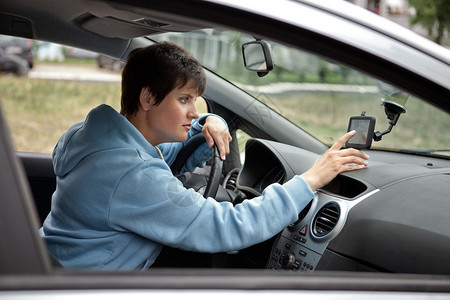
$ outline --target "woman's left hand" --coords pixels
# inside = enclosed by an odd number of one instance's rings
[[[218,148],[220,156],[223,161],[230,152],[229,144],[232,139],[227,126],[222,119],[212,115],[207,117],[203,126],[202,132],[209,146],[212,147],[216,144]]]

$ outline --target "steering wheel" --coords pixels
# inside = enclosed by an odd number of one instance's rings
[[[217,193],[220,182],[221,175],[222,171],[223,162],[220,157],[218,149],[215,144],[213,148],[213,153],[210,173],[209,175],[209,179],[204,192],[203,195],[205,198],[210,197],[215,197]],[[180,173],[182,168],[188,159],[199,146],[206,142],[205,137],[200,133],[190,138],[182,148],[179,152],[174,162],[172,163],[171,168],[173,174],[176,175]]]

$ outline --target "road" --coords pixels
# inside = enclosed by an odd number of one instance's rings
[[[99,69],[96,65],[88,66],[56,64],[36,64],[28,74],[29,78],[47,79],[54,80],[72,80],[102,82],[121,82],[121,74],[108,69]],[[343,85],[337,84],[285,83],[273,84],[262,86],[252,86],[240,84],[240,86],[251,92],[258,94],[267,94],[294,93],[310,91],[321,92],[319,91],[340,93],[341,92],[348,93],[379,93],[378,86]]]
[[[101,69],[94,65],[92,66],[87,66],[56,64],[36,64],[30,71],[28,74],[29,78],[41,79],[60,80],[71,80],[105,82],[120,82],[121,78],[121,74],[108,69]]]

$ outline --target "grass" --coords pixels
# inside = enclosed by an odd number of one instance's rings
[[[88,112],[96,106],[102,103],[108,104],[117,109],[120,107],[120,84],[78,83],[59,81],[37,80],[24,78],[8,77],[2,77],[0,81],[1,103],[11,130],[16,149],[23,151],[33,151],[47,153],[51,153],[59,138],[71,125],[84,119]]]
[[[382,97],[381,93],[357,92],[337,92],[299,91],[294,93],[290,92],[282,92],[278,94],[267,94],[256,92],[256,96],[267,105],[300,127],[330,146],[333,143],[347,131],[349,117],[360,115],[363,110],[369,115],[377,118],[375,130],[382,132],[388,128],[389,122],[381,104]],[[383,136],[381,141],[372,143],[372,148],[397,149],[450,149],[450,135],[446,133],[450,127],[450,120],[449,115],[422,101],[417,98],[410,96],[406,103],[407,113],[401,115],[397,124],[389,134]],[[440,152],[440,154],[449,155],[449,152]],[[371,82],[360,82],[364,85]]]
[[[63,62],[47,60],[42,60],[36,59],[35,62],[37,64],[44,63],[42,64],[47,64],[62,65],[60,64],[74,65],[97,66],[97,64],[98,64],[96,59],[88,58],[77,58],[65,57]]]
[[[282,96],[281,98],[272,100],[277,103],[277,109],[286,117],[296,124],[326,143],[330,145],[346,132],[349,116],[356,116],[361,114],[361,107],[365,110],[367,115],[373,116],[377,119],[375,129],[382,132],[388,128],[389,122],[385,113],[379,94],[331,93],[304,92],[289,96]],[[450,149],[450,135],[446,133],[450,127],[450,120],[449,115],[416,98],[410,97],[406,103],[407,113],[401,115],[397,124],[390,133],[382,137],[382,141],[373,143],[373,147],[397,149],[409,148],[426,149]]]
[[[119,111],[121,87],[119,83],[96,83],[42,80],[2,76],[0,80],[0,86],[1,94],[0,101],[12,133],[15,148],[20,151],[51,153],[61,135],[65,132],[74,124],[85,119],[90,110],[101,104],[107,104]],[[199,112],[206,112],[206,103],[197,100]]]
[[[90,110],[100,104],[105,103],[119,110],[120,104],[120,83],[97,83],[54,81],[12,77],[0,77],[1,103],[11,130],[16,149],[20,151],[51,153],[61,135],[72,125],[84,119]],[[360,108],[364,107],[368,115],[375,116],[377,120],[376,130],[384,131],[388,126],[388,121],[384,113],[379,96],[374,94],[316,93],[302,92],[294,95],[266,96],[262,97],[268,104],[277,103],[274,109],[282,114],[295,123],[326,143],[331,144],[347,130],[348,117],[361,114]],[[407,104],[408,112],[400,117],[400,121],[390,134],[383,137],[382,141],[373,145],[384,148],[404,148],[406,144],[411,148],[437,148],[446,149],[450,148],[448,130],[450,126],[450,119],[447,114],[441,112],[417,99],[411,98]],[[207,111],[203,101],[196,101],[201,105],[199,112]]]

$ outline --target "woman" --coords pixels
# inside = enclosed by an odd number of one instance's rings
[[[321,157],[310,170],[282,185],[276,184],[267,187],[262,196],[244,202],[235,206],[225,202],[219,203],[211,198],[206,199],[191,189],[186,189],[172,174],[169,167],[185,141],[200,131],[205,135],[209,146],[217,145],[223,160],[228,152],[231,139],[226,124],[220,117],[210,114],[200,116],[195,107],[195,99],[203,93],[206,85],[206,77],[200,64],[183,49],[171,43],[162,43],[134,51],[130,56],[122,76],[122,94],[120,114],[109,106],[101,105],[90,112],[85,121],[76,124],[63,135],[54,150],[53,160],[57,181],[57,188],[52,199],[52,209],[40,231],[54,257],[66,268],[121,269],[145,269],[152,265],[164,245],[200,252],[219,252],[242,249],[270,238],[296,219],[298,214],[313,197],[313,191],[329,182],[340,172],[366,167],[368,158],[363,152],[353,149],[339,150],[355,132],[346,134]],[[212,155],[209,147],[198,150],[189,164],[193,167],[203,163]]]

